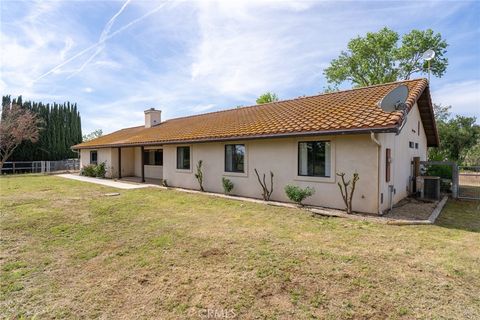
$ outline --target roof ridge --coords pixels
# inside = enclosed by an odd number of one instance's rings
[[[254,105],[245,106],[215,111],[198,114],[185,116],[169,119],[154,126],[155,127],[159,126],[163,123],[174,120],[181,119],[185,119],[198,117],[206,115],[209,115],[226,112],[238,110],[258,107],[258,108],[279,103],[292,101],[306,99],[320,96],[331,95],[354,91],[390,85],[398,83],[403,83],[417,81],[424,81],[428,82],[427,78],[415,78],[417,79],[399,80],[393,82],[378,84],[362,87],[353,88],[331,92],[323,93],[312,95],[293,98],[272,102]]]

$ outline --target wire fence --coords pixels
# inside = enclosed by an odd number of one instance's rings
[[[79,159],[65,159],[67,160],[51,161],[23,161],[5,162],[0,170],[1,174],[10,174],[33,173],[42,173],[46,174],[54,172],[69,171],[76,171],[80,169],[80,163]]]
[[[459,184],[459,198],[472,199],[480,200],[480,166],[458,166]]]

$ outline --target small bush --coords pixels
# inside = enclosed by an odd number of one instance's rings
[[[83,167],[82,168],[80,172],[80,175],[90,177],[95,177],[104,178],[106,173],[106,166],[104,162],[101,163],[97,165],[90,164]]]
[[[95,176],[100,178],[104,178],[106,173],[106,167],[105,162],[103,162],[95,166]]]
[[[429,176],[438,176],[442,178],[443,179],[452,179],[452,167],[448,165],[431,165],[427,167],[426,171],[426,175]]]
[[[91,177],[95,177],[95,165],[85,165],[87,166],[83,166],[80,172],[80,175],[85,176]]]
[[[222,178],[222,183],[224,191],[225,195],[226,194],[230,193],[234,186],[233,182],[227,178],[223,177]]]
[[[291,185],[287,185],[286,187],[285,185],[285,192],[288,198],[292,201],[298,204],[303,206],[302,201],[311,196],[315,193],[314,189],[310,187],[307,187],[303,189],[300,187]]]

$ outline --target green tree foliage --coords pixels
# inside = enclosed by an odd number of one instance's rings
[[[402,37],[400,47],[398,43],[400,39],[399,33],[384,27],[381,31],[367,33],[365,37],[358,37],[349,41],[346,51],[342,51],[339,57],[331,61],[330,66],[324,70],[327,82],[336,86],[346,81],[351,82],[354,86],[359,87],[396,81],[402,79],[409,79],[414,73],[428,73],[428,64],[422,58],[422,54],[428,49],[435,50],[436,56],[431,62],[431,74],[440,78],[445,73],[449,60],[444,56],[448,45],[439,33],[434,33],[430,28],[424,31],[414,30]]]
[[[480,137],[480,126],[476,124],[476,118],[472,117],[458,116],[452,117],[449,111],[450,106],[447,107],[439,105],[435,105],[434,108],[438,133],[439,134],[440,144],[438,148],[431,148],[429,151],[429,160],[446,161],[455,161],[461,164],[463,164],[467,155],[472,148],[477,144]]]
[[[43,123],[38,141],[34,143],[27,141],[18,146],[9,160],[14,161],[58,160],[77,157],[77,154],[70,149],[72,145],[78,144],[82,141],[81,122],[80,114],[77,109],[77,105],[66,102],[61,105],[56,103],[50,104],[44,104],[41,102],[23,101],[21,96],[12,100],[10,95],[2,96],[2,106],[14,104],[18,105],[37,114]]]
[[[465,152],[464,160],[464,164],[468,166],[476,166],[480,165],[480,138],[479,138],[474,146]]]
[[[277,94],[271,92],[267,92],[263,94],[256,100],[257,105],[258,104],[261,104],[273,102],[279,101]]]
[[[83,135],[82,140],[84,142],[92,140],[102,136],[103,134],[103,133],[102,129],[97,129],[87,134]]]

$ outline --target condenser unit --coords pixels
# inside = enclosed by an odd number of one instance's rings
[[[418,176],[416,181],[417,189],[420,193],[420,198],[424,199],[428,199],[439,200],[440,198],[440,177],[434,176]]]

